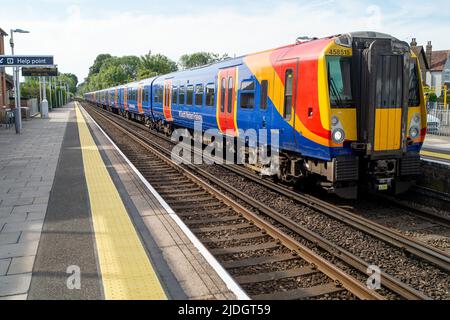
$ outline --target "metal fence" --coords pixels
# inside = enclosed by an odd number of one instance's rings
[[[434,103],[430,103],[427,109],[428,110],[427,123],[427,133],[436,135],[441,136],[450,136],[450,111],[449,106],[446,107],[442,104]]]

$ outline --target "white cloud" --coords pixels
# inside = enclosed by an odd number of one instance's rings
[[[82,82],[96,56],[101,53],[109,53],[115,55],[142,55],[151,50],[155,53],[163,53],[176,60],[183,54],[201,50],[240,55],[283,45],[294,42],[297,37],[302,35],[315,36],[325,36],[345,32],[368,29],[389,33],[408,42],[413,35],[421,41],[433,40],[435,47],[450,48],[449,31],[449,23],[441,24],[435,23],[436,27],[430,26],[428,20],[407,20],[412,16],[416,18],[407,7],[394,13],[385,13],[379,6],[358,4],[332,1],[314,2],[310,5],[301,5],[293,3],[281,3],[268,10],[259,10],[253,14],[244,13],[232,8],[202,12],[196,15],[191,13],[168,15],[146,12],[98,12],[98,18],[88,18],[84,8],[77,5],[68,5],[65,16],[42,19],[37,16],[11,20],[3,19],[2,26],[28,28],[32,33],[28,35],[18,35],[16,41],[17,54],[53,54],[62,72],[74,72]]]

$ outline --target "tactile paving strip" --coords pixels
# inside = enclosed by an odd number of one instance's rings
[[[84,118],[77,103],[76,108],[77,120],[81,145],[85,175],[88,189],[98,257],[105,296],[106,300],[158,300],[167,299],[166,295],[155,272],[117,190],[106,168],[99,151],[91,135]]]

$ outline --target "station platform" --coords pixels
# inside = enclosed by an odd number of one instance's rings
[[[428,161],[450,166],[450,137],[444,136],[439,136],[427,134],[421,153],[422,159]]]
[[[14,129],[0,130],[0,299],[97,299],[120,300],[210,299],[247,299],[246,295],[182,222],[76,101],[52,112],[49,119],[37,118],[23,123],[23,134],[16,135]]]

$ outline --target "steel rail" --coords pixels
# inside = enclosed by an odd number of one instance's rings
[[[239,190],[224,183],[206,171],[197,167],[190,165],[185,165],[205,178],[211,181],[223,189],[226,190],[248,204],[256,208],[265,215],[273,219],[291,231],[296,233],[319,246],[324,250],[361,272],[366,273],[369,264],[356,256],[305,228],[270,208],[260,203]],[[382,285],[388,288],[407,299],[430,299],[422,293],[407,285],[395,278],[383,272],[382,277]],[[170,154],[170,152],[153,141],[137,132],[133,132],[133,139],[141,140],[141,145],[143,140],[148,145],[150,145],[166,154]],[[101,116],[111,121],[124,132],[129,132],[131,128],[125,127],[124,123],[111,120],[103,114],[94,109]],[[303,252],[302,246],[297,242],[300,246],[296,248],[292,246],[292,250]],[[263,229],[267,229],[267,222],[264,222]],[[254,223],[261,223],[261,218],[256,216],[259,220]],[[235,203],[234,200],[228,200]],[[256,214],[250,213],[254,216]],[[163,138],[167,139],[164,135]]]
[[[334,205],[328,203],[322,200],[312,196],[296,192],[284,186],[259,178],[247,170],[236,165],[224,166],[224,167],[241,175],[245,175],[245,177],[265,186],[275,192],[288,196],[292,199],[344,223],[352,226],[362,231],[412,254],[436,265],[448,272],[450,271],[450,255],[427,244],[406,237],[386,227]]]
[[[118,129],[144,148],[157,156],[170,166],[181,172],[189,179],[198,185],[207,190],[255,225],[264,231],[273,238],[279,240],[281,243],[294,252],[300,257],[311,264],[334,281],[337,285],[341,285],[360,299],[384,300],[385,298],[372,289],[370,289],[359,281],[346,273],[293,238],[275,227],[260,217],[256,214],[229,197],[206,181],[193,174],[190,170],[192,169],[190,165],[180,165],[174,162],[171,158],[168,150],[154,143],[144,136],[137,132],[130,133],[129,128],[124,128],[123,124],[119,124],[100,114]]]
[[[235,165],[221,165],[223,168],[245,177],[253,181],[266,187],[275,192],[288,197],[314,210],[327,215],[341,222],[342,222],[392,245],[402,250],[410,253],[431,263],[450,273],[450,255],[427,244],[404,236],[387,227],[381,225],[368,219],[361,217],[351,212],[312,196],[300,193],[282,185],[278,184],[262,179],[241,166]],[[147,132],[167,141],[173,143],[166,135],[151,131]],[[142,130],[149,128],[145,126],[129,120],[125,121]],[[118,119],[123,120],[122,116],[111,114]]]

